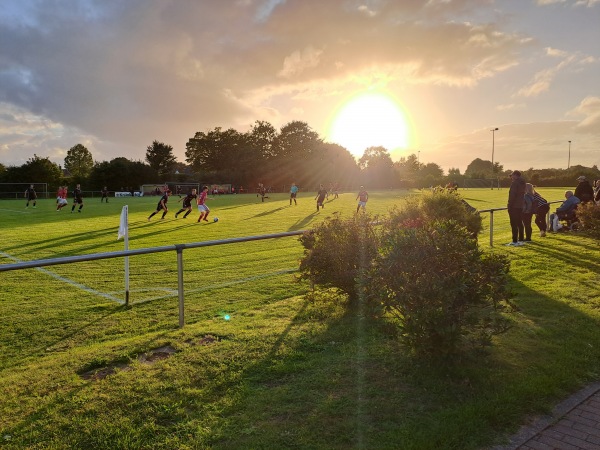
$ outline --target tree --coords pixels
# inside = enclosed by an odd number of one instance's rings
[[[483,160],[479,158],[476,158],[468,165],[465,171],[465,176],[472,178],[484,178],[487,176],[489,176],[492,171],[492,165],[491,161]]]
[[[396,184],[395,181],[394,164],[388,151],[384,147],[378,146],[376,147],[370,147],[365,150],[362,157],[359,159],[358,164],[362,171],[365,184],[373,187],[388,188]]]
[[[109,162],[104,161],[100,163],[95,164],[89,178],[89,182],[94,188],[99,189],[104,186],[108,186],[110,190],[116,190],[127,187],[137,187],[143,184],[158,183],[160,179],[157,171],[140,161],[131,161],[123,157],[113,159]]]
[[[158,172],[162,176],[171,173],[177,162],[176,158],[173,153],[173,147],[164,143],[154,140],[151,145],[148,146],[146,152],[146,160],[150,166],[152,168]]]
[[[35,154],[23,166],[9,166],[6,170],[2,177],[4,182],[29,182],[48,183],[51,189],[56,188],[62,182],[63,176],[62,171],[58,165],[50,161],[48,157],[40,158]]]
[[[93,167],[94,163],[92,155],[88,149],[80,143],[68,150],[68,151],[64,161],[65,168],[70,172],[73,177],[79,180],[87,177],[90,173]]]

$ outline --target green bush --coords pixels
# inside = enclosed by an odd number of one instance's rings
[[[327,287],[336,287],[348,295],[353,302],[357,299],[360,287],[359,278],[360,272],[369,266],[377,250],[377,237],[374,231],[373,218],[366,214],[359,214],[349,218],[344,219],[337,215],[327,219],[312,230],[301,236],[300,240],[305,249],[300,264],[300,279],[307,279],[316,284]]]
[[[391,218],[384,226],[379,253],[370,272],[368,294],[369,300],[381,303],[385,311],[396,318],[402,340],[415,355],[433,357],[450,356],[468,348],[478,347],[489,344],[492,336],[506,329],[507,323],[502,314],[510,304],[510,294],[507,288],[509,263],[504,256],[481,253],[471,232],[454,221],[438,221],[401,227],[396,225],[403,215],[399,213]]]
[[[597,240],[600,240],[600,205],[597,205],[592,202],[589,202],[583,205],[579,205],[577,211],[577,215],[583,227],[583,230],[592,237]]]
[[[483,228],[481,216],[461,198],[459,194],[455,191],[448,191],[444,190],[435,192],[423,192],[422,195],[409,197],[401,209],[396,209],[392,211],[390,218],[392,222],[392,226],[404,227],[409,226],[418,226],[442,220],[453,220],[465,227],[473,237],[477,237]]]

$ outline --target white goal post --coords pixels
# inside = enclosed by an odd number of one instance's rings
[[[54,193],[49,193],[48,188],[48,183],[28,182],[27,183],[19,182],[17,183],[0,183],[0,199],[23,199],[26,191],[32,184],[36,192],[38,198],[50,198],[49,195],[54,198]]]

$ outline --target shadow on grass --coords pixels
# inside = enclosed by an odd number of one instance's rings
[[[230,347],[216,349],[213,363],[203,375],[191,380],[162,378],[171,373],[172,366],[155,375],[163,380],[159,386],[145,386],[143,392],[152,402],[159,398],[168,406],[184,403],[186,407],[169,414],[169,422],[154,430],[157,444],[176,437],[180,431],[187,445],[216,448],[334,448],[474,449],[497,442],[527,420],[528,415],[549,410],[555,402],[584,383],[600,377],[600,331],[598,315],[585,314],[576,304],[559,301],[530,287],[529,283],[515,276],[511,284],[518,295],[514,300],[519,309],[511,317],[513,327],[495,339],[485,358],[482,354],[456,360],[448,365],[425,364],[409,357],[397,341],[396,332],[384,324],[348,307],[341,296],[330,293],[308,296],[292,308],[276,311],[273,304],[260,310],[266,330],[246,339],[241,331],[229,341],[240,351]],[[41,402],[38,408],[15,426],[2,430],[3,434],[26,434],[54,410],[77,395],[82,386],[74,386],[50,401]],[[598,270],[597,263],[585,254],[581,263],[573,262],[576,249],[541,247],[538,256],[529,254],[537,264],[549,258],[557,267],[569,261],[569,270]],[[122,415],[135,424],[143,424],[150,420],[132,406],[123,408]],[[63,439],[84,432],[74,422]],[[200,430],[187,437],[182,430]],[[528,258],[526,252],[514,258]],[[64,409],[75,416],[77,410]],[[248,322],[248,328],[261,325]],[[269,317],[274,319],[269,329]]]

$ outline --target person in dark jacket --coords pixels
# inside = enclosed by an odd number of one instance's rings
[[[512,234],[512,242],[506,245],[513,246],[518,246],[523,244],[524,238],[524,227],[522,219],[522,215],[524,206],[525,184],[525,180],[521,176],[520,171],[516,170],[510,175],[511,181],[507,205],[511,228]]]
[[[594,190],[585,176],[581,176],[577,178],[578,184],[575,190],[574,194],[582,203],[586,203],[593,200],[594,196]]]

